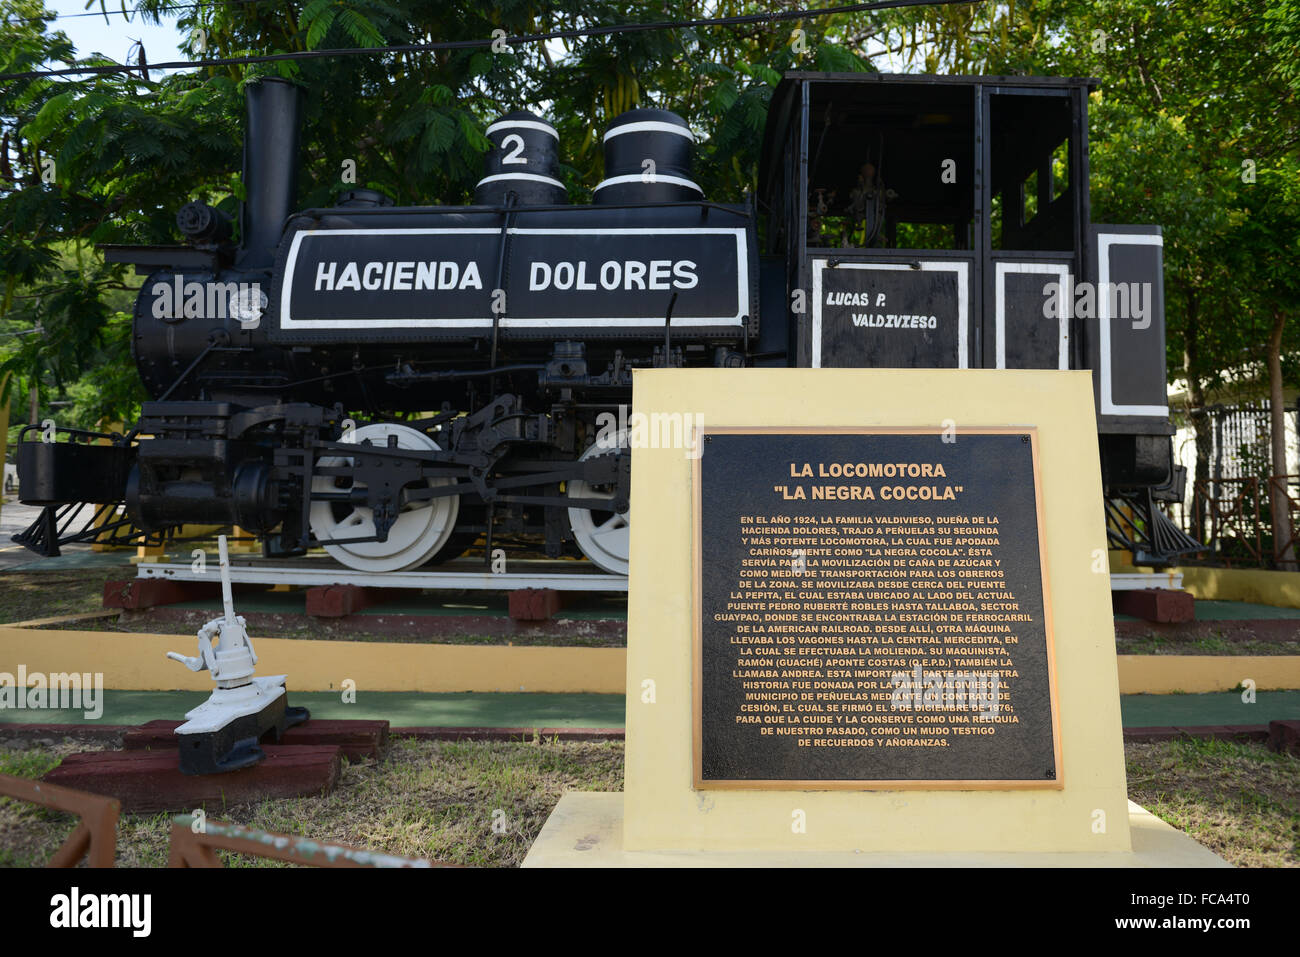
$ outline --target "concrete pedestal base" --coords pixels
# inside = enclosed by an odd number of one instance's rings
[[[849,867],[1230,867],[1225,860],[1139,806],[1129,801],[1132,852],[1066,853],[967,852],[963,853],[856,852],[852,851],[794,853],[778,851],[720,852],[688,851],[624,851],[622,844],[623,822],[623,794],[619,792],[571,792],[564,795],[548,819],[522,865],[526,867]]]

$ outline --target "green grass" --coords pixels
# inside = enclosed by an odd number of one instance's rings
[[[28,778],[38,778],[62,762],[61,756],[48,751],[34,750],[16,750],[6,749],[0,751],[0,774]]]
[[[535,738],[516,742],[426,742],[398,738],[384,760],[345,764],[341,783],[332,795],[206,809],[209,817],[269,831],[411,856],[475,866],[518,866],[562,793],[569,790],[621,790],[624,752],[622,744],[549,741]],[[1129,797],[1240,867],[1300,867],[1300,758],[1269,751],[1263,744],[1187,740],[1126,746]],[[73,819],[27,805],[0,800],[0,866],[41,866],[72,830]],[[124,816],[119,824],[117,866],[165,866],[171,814]],[[68,753],[88,746],[66,742],[51,749],[17,752],[0,749],[0,772],[37,778]],[[286,866],[276,862],[222,853],[229,866]]]
[[[339,787],[332,794],[238,806],[205,808],[208,817],[269,831],[470,866],[518,866],[562,793],[571,790],[621,790],[624,747],[618,742],[561,742],[535,738],[517,742],[425,742],[398,738],[383,761],[346,762]],[[53,817],[41,808],[9,802],[0,806],[0,866],[41,866],[64,840],[75,822],[63,815]],[[171,814],[124,816],[118,825],[117,866],[165,866],[167,859]],[[72,750],[85,750],[85,746],[64,744],[36,760],[29,751],[19,760],[3,750],[12,772],[36,778]],[[288,866],[278,862],[221,853],[229,866]]]
[[[42,867],[58,847],[73,831],[77,823],[77,817],[14,799],[0,796],[0,867]],[[0,749],[0,774],[32,779],[38,779],[61,762],[63,754],[72,749],[64,748],[60,751]]]
[[[1300,867],[1300,758],[1271,751],[1259,743],[1238,743],[1209,739],[1126,745],[1129,796],[1158,817],[1185,832],[1238,867]]]

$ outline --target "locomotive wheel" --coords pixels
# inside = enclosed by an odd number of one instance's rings
[[[462,531],[458,530],[453,532],[441,548],[427,560],[426,565],[440,565],[460,557],[472,548],[482,537],[482,533],[474,531]],[[481,506],[474,507],[461,505],[458,520],[467,525],[482,524],[486,518],[485,509]]]
[[[599,511],[580,508],[568,508],[569,525],[580,549],[586,557],[606,572],[619,575],[628,575],[630,544],[630,512]],[[590,484],[582,480],[574,480],[567,484],[566,495],[577,498],[613,499],[615,494],[612,488]],[[604,446],[594,444],[584,452],[579,461],[602,455],[609,455],[617,452],[628,453],[628,438],[625,430],[618,433],[615,444]]]
[[[386,541],[324,546],[328,554],[347,567],[366,572],[387,572],[407,570],[423,564],[440,551],[452,535],[459,509],[459,496],[448,496],[405,505],[390,529]],[[311,533],[320,541],[368,536],[376,534],[371,507],[322,501],[312,503],[310,514]],[[423,432],[396,423],[375,423],[358,428],[353,434],[355,442],[369,441],[378,448],[387,447],[388,436],[396,436],[398,449],[431,450],[440,448],[436,442]],[[351,487],[344,477],[319,475],[313,478],[312,491],[324,493]],[[352,461],[344,455],[321,458],[318,464],[325,467],[348,466]],[[454,478],[426,479],[429,488],[454,483]]]

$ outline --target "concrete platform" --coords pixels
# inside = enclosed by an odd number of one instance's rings
[[[1132,853],[911,853],[811,852],[799,854],[777,851],[729,852],[647,851],[630,852],[622,849],[623,796],[621,792],[568,792],[561,798],[523,862],[523,867],[1061,867],[1151,868],[1158,867],[1231,867],[1225,860],[1131,801],[1129,807],[1133,849]]]

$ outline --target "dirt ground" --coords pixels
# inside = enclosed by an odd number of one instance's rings
[[[589,615],[569,618],[562,609],[553,620],[533,626],[502,619],[491,623],[506,630],[504,634],[478,634],[473,629],[422,634],[418,625],[403,629],[392,622],[409,616],[352,615],[345,619],[317,619],[298,614],[259,613],[241,609],[238,594],[234,603],[243,614],[254,637],[307,638],[318,640],[437,642],[451,644],[562,645],[580,647],[623,647],[627,630],[620,620],[596,621]],[[119,579],[132,577],[135,569],[108,570],[97,568],[42,572],[0,570],[0,625],[72,615],[96,615],[102,611],[104,583],[109,576]],[[210,610],[160,607],[48,624],[44,628],[148,634],[193,634],[220,609],[216,601]],[[589,595],[581,600],[584,608],[609,608],[611,616],[626,613],[620,600]],[[462,595],[468,618],[476,615],[476,606],[484,600],[480,593]],[[445,591],[439,599],[449,600]]]
[[[589,615],[566,618],[562,610],[553,621],[535,627],[518,625],[505,634],[481,634],[471,630],[427,636],[413,628],[404,633],[374,616],[356,615],[341,620],[309,619],[302,615],[249,612],[246,616],[254,636],[362,641],[432,641],[455,644],[561,645],[584,647],[623,647],[627,640],[622,622],[597,622]],[[0,624],[71,615],[90,615],[102,611],[103,583],[110,574],[120,578],[132,577],[134,569],[129,567],[114,571],[100,568],[40,572],[24,571],[0,571]],[[1116,641],[1118,654],[1157,655],[1255,656],[1300,655],[1300,620],[1294,639],[1259,638],[1236,631],[1211,629],[1209,634],[1198,638],[1182,639],[1156,634],[1118,634]],[[210,611],[161,607],[44,626],[79,630],[158,634],[192,634],[211,617]],[[592,597],[583,600],[591,608],[607,606],[615,616],[626,610],[617,599]],[[463,595],[467,616],[472,616],[483,595]]]
[[[1207,636],[1188,639],[1174,639],[1154,634],[1140,635],[1120,634],[1116,636],[1117,653],[1137,655],[1266,656],[1300,656],[1300,637],[1284,640],[1264,638],[1232,632],[1212,630]]]
[[[93,612],[101,610],[105,574],[103,570],[68,569],[60,572],[28,572],[6,571],[0,572],[0,624],[10,623],[58,616]]]

